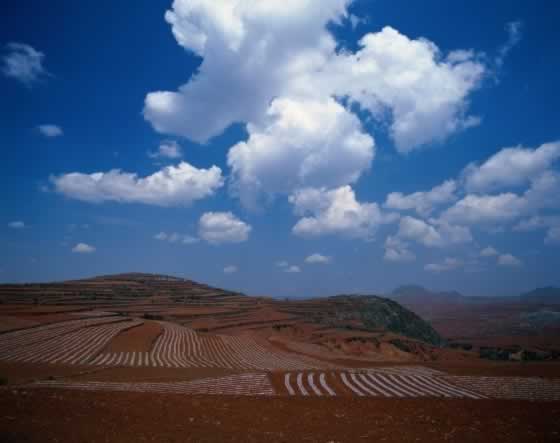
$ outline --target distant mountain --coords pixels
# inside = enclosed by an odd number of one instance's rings
[[[421,286],[415,285],[406,285],[395,288],[388,297],[403,303],[462,303],[467,301],[467,297],[456,291],[441,291],[439,292],[431,291]]]
[[[560,288],[556,287],[548,286],[550,287],[537,288],[531,291],[521,294],[519,297],[521,301],[531,303],[560,303]]]

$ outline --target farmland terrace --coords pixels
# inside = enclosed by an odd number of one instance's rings
[[[120,274],[56,283],[0,286],[0,378],[12,389],[34,392],[45,390],[123,393],[252,396],[270,396],[295,399],[313,397],[400,399],[420,398],[425,399],[485,401],[489,399],[547,401],[560,401],[559,365],[553,362],[528,364],[491,362],[480,359],[477,352],[449,346],[430,324],[398,303],[383,297],[350,295],[295,301],[281,301],[263,297],[253,297],[174,277],[146,274]]]

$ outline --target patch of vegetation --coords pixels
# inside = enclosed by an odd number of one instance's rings
[[[331,298],[336,308],[333,326],[344,327],[348,329],[364,329],[370,331],[386,330],[401,335],[415,339],[434,345],[441,345],[445,343],[440,335],[434,330],[430,324],[411,311],[405,308],[395,301],[382,297],[366,295],[342,295]],[[360,322],[364,328],[354,326],[355,322]]]

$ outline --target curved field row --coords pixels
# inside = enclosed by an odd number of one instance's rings
[[[375,397],[396,397],[400,398],[421,397],[468,398],[477,399],[485,397],[469,389],[460,387],[438,377],[411,375],[400,375],[376,373],[343,372],[326,374],[322,372],[318,374],[298,372],[299,373],[285,373],[284,378],[284,386],[288,395],[293,396],[321,396],[352,395],[362,397],[368,396]]]
[[[105,366],[145,366],[179,368],[199,367],[235,369],[281,370],[326,369],[334,366],[308,357],[266,348],[250,337],[204,335],[182,326],[166,322],[158,322],[163,329],[150,350],[121,351],[117,348],[111,353],[110,341],[120,333],[142,324],[142,320],[126,321],[121,317],[103,317],[75,320],[22,330],[0,335],[0,360],[76,364],[89,364]]]
[[[0,335],[0,360],[9,356],[15,351],[19,351],[27,347],[51,340],[56,337],[61,337],[87,327],[104,324],[109,324],[123,321],[123,318],[117,318],[111,317],[109,318],[92,318],[68,321],[24,329]]]
[[[327,368],[334,367],[334,365],[316,360],[308,357],[292,354],[286,352],[266,349],[251,338],[247,337],[231,336],[222,336],[223,340],[230,346],[239,358],[255,368],[266,370],[291,370],[321,368]]]
[[[286,373],[284,377],[284,385],[289,395],[293,396],[298,395],[309,396],[307,395],[328,396],[336,396],[334,389],[329,384],[325,373],[316,374],[311,372],[307,374],[300,372],[296,374]]]
[[[535,400],[560,400],[560,382],[534,377],[527,378],[519,377],[457,376],[445,376],[445,380],[463,388],[473,390],[490,397],[497,398],[512,399]]]
[[[327,363],[320,362],[303,356],[298,356],[279,351],[268,350],[251,338],[246,337],[216,336],[205,336],[185,327],[161,321],[162,332],[156,340],[150,352],[105,352],[96,357],[91,363],[95,365],[110,366],[147,366],[176,368],[205,367],[236,369],[248,369],[271,370],[277,369],[292,370],[330,367]]]
[[[138,325],[142,323],[141,321],[121,321],[101,324],[85,327],[67,333],[60,337],[56,336],[37,342],[31,343],[26,346],[12,350],[2,355],[3,360],[23,362],[42,362],[54,364],[86,365],[102,349],[106,346],[109,341],[120,332],[124,330]]]
[[[72,382],[44,380],[33,383],[30,387],[39,387],[60,388],[93,391],[123,391],[197,395],[235,395],[270,396],[276,394],[266,374],[258,373],[247,373],[215,378],[207,378],[184,382],[166,382],[155,383],[139,382],[135,383],[113,382]]]

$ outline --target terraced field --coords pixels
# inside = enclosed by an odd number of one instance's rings
[[[78,281],[40,285],[0,285],[0,368],[42,368],[34,378],[19,385],[28,388],[61,389],[195,395],[230,395],[296,397],[403,399],[408,398],[463,399],[478,400],[496,398],[505,399],[560,400],[560,382],[541,378],[470,376],[452,375],[431,366],[450,351],[455,358],[474,359],[469,353],[440,348],[434,331],[424,322],[392,302],[376,297],[338,297],[305,301],[283,301],[247,296],[176,278],[143,274],[126,274]],[[51,376],[49,368],[71,368],[69,375]],[[112,371],[120,371],[117,380],[111,378]]]

